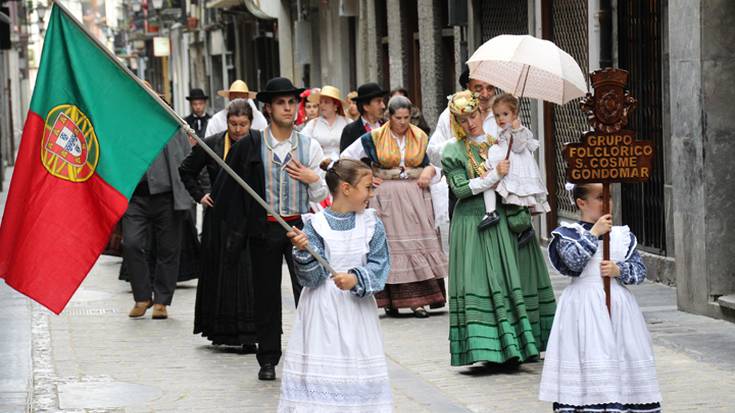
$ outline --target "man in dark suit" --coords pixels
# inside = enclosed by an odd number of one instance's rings
[[[342,133],[340,143],[340,152],[342,152],[362,135],[380,126],[385,107],[384,97],[389,93],[384,90],[376,83],[367,83],[358,87],[357,96],[353,98],[361,115],[357,120],[345,126]]]
[[[200,89],[196,88],[191,90],[189,94],[186,98],[190,103],[191,109],[191,114],[184,118],[184,119],[200,138],[204,139],[207,124],[211,116],[206,112],[208,96]]]

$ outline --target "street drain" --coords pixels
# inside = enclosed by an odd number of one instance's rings
[[[113,408],[139,405],[161,397],[162,393],[157,387],[121,382],[83,382],[79,383],[58,384],[59,409],[94,409]]]
[[[90,315],[94,316],[97,315],[114,314],[119,313],[119,310],[111,308],[98,308],[76,307],[71,307],[64,311],[64,315],[70,315],[79,316]]]

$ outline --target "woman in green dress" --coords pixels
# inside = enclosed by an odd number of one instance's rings
[[[449,102],[451,128],[456,140],[447,145],[443,153],[442,166],[450,188],[458,200],[451,223],[449,269],[450,341],[451,362],[453,366],[469,365],[476,362],[513,363],[535,360],[545,348],[555,312],[555,299],[545,262],[536,238],[519,249],[515,233],[530,226],[530,215],[526,209],[514,210],[498,201],[497,212],[501,219],[497,225],[483,231],[478,231],[478,226],[485,213],[482,191],[489,190],[508,172],[509,161],[502,161],[495,170],[486,171],[484,166],[488,148],[493,144],[494,138],[484,133],[476,95],[467,90],[454,95]]]

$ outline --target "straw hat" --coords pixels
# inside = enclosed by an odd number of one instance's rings
[[[230,86],[229,90],[221,90],[217,92],[218,95],[226,98],[230,100],[230,93],[246,93],[249,99],[256,99],[257,92],[253,91],[250,91],[247,85],[244,81],[240,80],[235,80]]]
[[[322,87],[320,91],[316,92],[316,99],[323,97],[328,97],[334,99],[339,102],[343,101],[341,97],[341,92],[337,87],[327,85]]]
[[[306,98],[309,103],[315,104],[319,104],[319,93],[320,89],[318,88],[311,88],[313,89],[309,89],[303,93],[302,92],[302,97],[305,93],[306,94]]]

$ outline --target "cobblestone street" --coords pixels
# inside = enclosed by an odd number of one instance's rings
[[[256,377],[258,366],[254,356],[240,354],[233,348],[212,347],[202,337],[191,335],[196,281],[180,283],[168,320],[130,319],[126,315],[132,301],[128,284],[116,279],[120,259],[102,257],[62,315],[55,316],[3,286],[0,296],[3,308],[11,309],[0,320],[4,332],[0,352],[10,368],[3,369],[0,393],[2,411],[24,411],[29,406],[35,411],[93,412],[275,411],[280,382],[259,382]],[[438,310],[426,321],[409,317],[381,319],[394,393],[396,412],[541,412],[549,410],[549,406],[535,400],[542,363],[526,364],[514,371],[489,370],[483,367],[453,368],[448,365],[448,314]],[[735,366],[735,326],[725,322],[679,312],[674,307],[674,289],[649,283],[635,289],[654,337],[658,373],[667,412],[730,412],[735,402],[733,370]],[[294,312],[289,286],[284,283],[284,338],[288,337]],[[559,276],[553,276],[557,292],[567,282]]]

